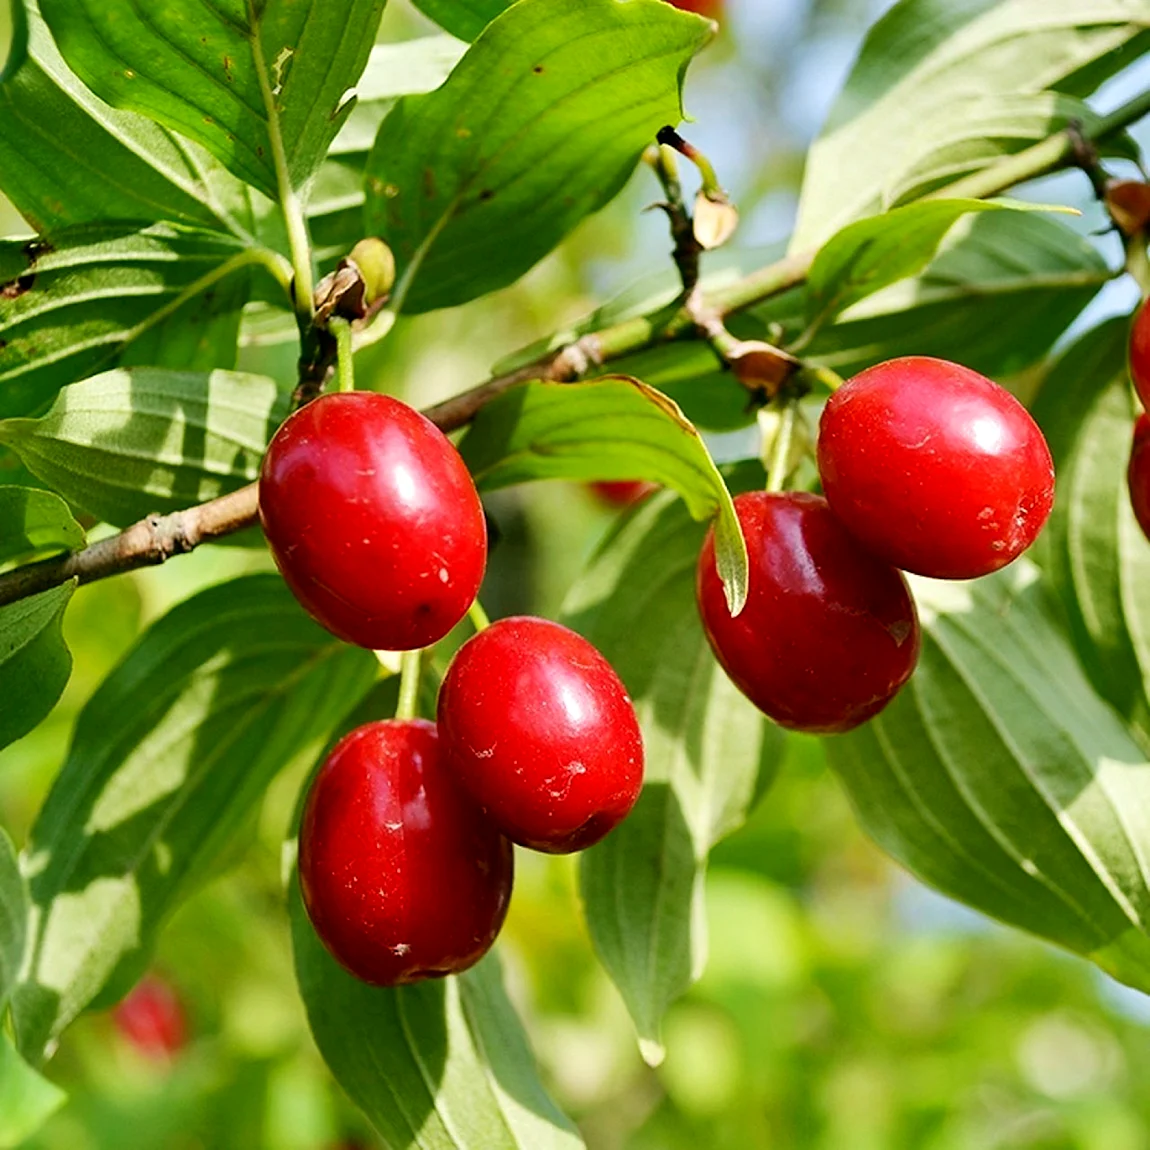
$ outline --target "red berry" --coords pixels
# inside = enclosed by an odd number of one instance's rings
[[[438,717],[446,764],[504,834],[516,842],[543,852],[564,853],[584,848],[601,839],[630,812],[642,785],[643,749],[638,722],[624,686],[606,659],[584,637],[554,622],[531,616],[500,619],[465,643],[453,659],[439,692]]]
[[[1150,539],[1150,416],[1142,412],[1138,417],[1134,426],[1132,446],[1127,475],[1131,504],[1136,518],[1144,534]]]
[[[655,484],[639,480],[621,480],[619,481],[596,481],[589,484],[590,489],[604,503],[617,507],[627,507],[637,502],[658,489]]]
[[[1146,300],[1140,307],[1132,324],[1129,347],[1129,368],[1132,381],[1143,406],[1150,407],[1150,300]]]
[[[139,1053],[153,1060],[162,1061],[170,1060],[184,1047],[186,1040],[186,1022],[184,1012],[176,992],[165,980],[153,974],[145,976],[113,1010],[112,1017],[117,1030]]]
[[[931,577],[959,579],[982,576],[1008,564],[1032,543],[1051,512],[1054,490],[1054,466],[1045,439],[1030,415],[1013,396],[985,377],[960,365],[927,357],[905,357],[871,367],[844,384],[828,401],[821,420],[818,443],[818,465],[826,498],[844,526],[880,558],[897,567]]]
[[[919,627],[913,601],[901,572],[874,557],[843,529],[824,499],[807,493],[769,493],[758,491],[736,496],[735,507],[746,540],[750,562],[748,599],[742,613],[731,618],[715,564],[713,532],[708,533],[697,567],[697,597],[704,628],[716,656],[736,686],[762,711],[784,727],[816,733],[840,732],[853,728],[881,711],[911,675],[919,653]]]
[[[673,6],[683,11],[695,13],[713,19],[718,19],[722,14],[724,0],[668,0]]]
[[[318,622],[344,640],[373,649],[402,650],[421,648],[440,640],[466,613],[480,586],[486,564],[486,527],[482,507],[467,468],[452,444],[429,420],[398,400],[368,391],[324,395],[294,413],[277,432],[266,453],[260,479],[260,518],[276,563],[293,593]]]
[[[299,876],[304,904],[320,939],[335,958],[356,977],[375,985],[396,985],[459,972],[475,964],[491,946],[504,920],[512,886],[513,858],[511,845],[470,801],[443,766],[435,725],[424,720],[369,722],[338,742],[314,780],[306,804],[299,837]]]

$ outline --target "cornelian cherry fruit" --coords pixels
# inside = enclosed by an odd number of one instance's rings
[[[717,19],[722,15],[724,0],[668,0],[672,5],[680,10],[697,14],[713,19]]]
[[[486,565],[486,526],[482,507],[468,470],[451,442],[425,417],[397,399],[369,391],[323,395],[294,413],[278,430],[265,455],[259,485],[260,519],[275,561],[293,593],[316,620],[345,641],[373,649],[404,650],[421,648],[439,640],[464,616],[478,591]]]
[[[157,974],[146,974],[112,1011],[112,1018],[117,1031],[135,1049],[146,1058],[160,1062],[167,1062],[176,1056],[185,1046],[187,1039],[187,1024],[184,1010],[179,997],[173,986]]]
[[[643,775],[643,746],[636,715],[622,683],[603,655],[586,639],[558,623],[535,617],[510,617],[495,622],[464,644],[454,657],[440,689],[437,716],[446,765],[496,825],[512,841],[540,851],[563,853],[579,850],[601,839],[628,814],[638,797]]]
[[[309,790],[299,836],[299,876],[303,902],[316,932],[334,958],[356,977],[376,985],[397,985],[458,972],[475,964],[490,948],[504,920],[512,888],[513,848],[445,770],[435,724],[419,719],[378,721],[361,726],[343,738],[329,754]]]
[[[879,364],[850,379],[831,396],[821,417],[817,454],[825,497],[845,527],[878,557],[899,568],[935,578],[962,579],[985,575],[1008,564],[1032,543],[1051,512],[1055,476],[1050,451],[1036,422],[1012,395],[982,375],[954,363],[926,357],[906,357]]]
[[[1144,534],[1150,539],[1150,416],[1142,412],[1136,420],[1133,433],[1133,439],[1127,474],[1130,499],[1135,516]]]
[[[732,618],[715,565],[713,530],[706,537],[697,568],[697,599],[705,631],[715,655],[734,683],[758,708],[782,726],[817,734],[850,730],[881,711],[911,675],[918,657],[920,638],[916,610],[903,574],[866,551],[841,525],[823,498],[807,493],[770,493],[758,491],[737,496],[734,502],[749,554],[749,593],[743,610]]]
[[[617,480],[613,481],[594,481],[589,484],[590,490],[604,503],[611,506],[621,508],[629,506],[645,498],[657,489],[657,485],[641,480]]]
[[[1129,365],[1130,375],[1136,391],[1144,407],[1150,407],[1150,299],[1143,302],[1135,316],[1131,329],[1129,347]]]

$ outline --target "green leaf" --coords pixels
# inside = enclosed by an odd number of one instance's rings
[[[1120,316],[1083,335],[1063,356],[1046,377],[1033,410],[1055,454],[1058,497],[1042,543],[1046,572],[1062,603],[1077,650],[1094,687],[1141,732],[1145,745],[1150,746],[1150,707],[1146,684],[1150,669],[1150,548],[1131,510],[1126,471],[1135,412],[1127,374],[1128,319]]]
[[[1009,200],[938,199],[911,204],[852,224],[841,230],[820,249],[808,274],[806,297],[808,322],[823,322],[885,287],[921,272],[930,262],[948,232],[960,218],[972,213],[1001,210],[1022,211],[1059,211],[1064,209]]]
[[[852,220],[877,214],[925,186],[933,186],[945,177],[979,169],[1003,155],[1014,153],[1066,126],[1069,117],[1083,118],[1083,107],[1065,97],[1082,97],[1124,66],[1141,43],[1150,20],[1144,0],[1067,0],[1051,6],[1050,0],[966,0],[962,3],[941,3],[937,0],[900,0],[871,30],[851,74],[807,160],[792,251],[817,247]],[[1063,96],[1044,95],[1057,89]]]
[[[739,827],[774,775],[783,743],[782,734],[743,697],[718,667],[706,641],[695,605],[695,570],[705,528],[690,521],[682,505],[662,495],[644,502],[607,541],[568,596],[563,620],[595,643],[620,674],[634,702],[643,732],[646,760],[645,785],[637,806],[616,831],[581,855],[581,886],[590,931],[598,954],[623,995],[649,1060],[658,1059],[660,1023],[666,1007],[699,976],[706,949],[703,882],[709,850],[725,835]]]
[[[438,35],[392,44],[376,44],[356,88],[359,97],[308,190],[307,211],[312,242],[322,267],[346,255],[364,233],[364,173],[368,156],[383,119],[401,96],[430,92],[442,83],[465,51],[466,45],[450,36]]]
[[[475,40],[486,26],[510,6],[513,0],[413,0],[416,8],[455,37],[467,41]]]
[[[28,733],[48,714],[60,696],[71,674],[71,657],[61,633],[63,615],[75,586],[72,582],[0,608],[0,749]],[[1,486],[0,491],[0,566],[23,562],[83,546],[86,536],[61,499],[52,493],[33,488]]]
[[[746,599],[747,553],[728,490],[698,433],[675,404],[657,391],[633,379],[612,377],[576,384],[533,382],[514,388],[478,412],[459,448],[480,490],[489,490],[537,479],[611,480],[643,479],[673,488],[682,496],[692,517],[705,521],[716,515],[716,560],[732,613],[737,615]]]
[[[234,174],[277,200],[277,159],[282,159],[290,188],[301,188],[319,165],[352,105],[348,94],[366,64],[386,0],[228,0],[222,5],[203,0],[143,8],[131,0],[41,0],[44,15],[66,62],[94,92],[113,106],[139,112],[200,143]]]
[[[479,37],[442,87],[429,95],[404,98],[385,120],[367,165],[367,232],[382,235],[395,251],[401,275],[410,278],[404,309],[416,312],[463,303],[514,281],[561,241],[584,217],[602,207],[620,190],[643,150],[661,126],[681,119],[680,82],[687,63],[710,37],[710,24],[658,0],[586,0],[575,6],[564,0],[518,0]]]
[[[20,873],[14,848],[6,833],[0,827],[0,1018],[3,1017],[9,994],[16,982],[23,960],[27,932],[28,896],[24,880]]]
[[[249,295],[248,269],[260,257],[221,233],[161,224],[138,228],[133,225],[78,225],[37,241],[0,241],[0,416],[39,414],[59,388],[118,362],[142,356],[154,364],[193,368],[227,367],[235,358],[240,312]]]
[[[419,1146],[421,1150],[575,1150],[584,1143],[542,1088],[522,1027],[503,989],[499,964],[492,954],[466,974],[395,988],[375,988],[346,973],[323,948],[305,914],[294,877],[289,895],[296,973],[316,1043],[344,1092],[364,1111],[390,1150]]]
[[[234,372],[182,372],[150,368],[115,369],[60,390],[48,414],[39,419],[0,420],[0,442],[14,449],[31,472],[75,504],[115,526],[127,526],[152,513],[166,513],[211,499],[257,479],[264,448],[288,412],[288,397],[270,378]]]
[[[1034,566],[1023,559],[1001,574],[965,584],[913,580],[924,630],[921,660],[911,681],[880,716],[851,733],[825,740],[829,759],[845,783],[864,825],[881,846],[926,882],[985,913],[1089,957],[1119,980],[1150,992],[1150,766],[1116,714],[1095,694],[1043,599]]]
[[[168,221],[228,229],[243,237],[253,231],[252,204],[247,189],[202,149],[141,116],[112,109],[85,87],[64,64],[33,0],[26,0],[14,10],[28,12],[28,44],[16,36],[9,62],[0,77],[0,188],[38,232],[52,232],[76,224],[113,220]]]
[[[58,552],[82,548],[85,542],[85,533],[72,516],[63,500],[50,492],[21,486],[0,486],[0,567],[41,557]]]
[[[28,1066],[16,1051],[6,1033],[0,1029],[0,1148],[6,1150],[20,1146],[65,1102],[66,1096],[61,1090]]]
[[[98,689],[80,713],[68,756],[32,829],[24,866],[33,905],[31,966],[12,999],[20,1051],[34,1062],[75,1016],[102,993],[104,1001],[126,990],[140,973],[164,919],[212,870],[279,770],[298,756],[312,755],[343,715],[368,688],[377,673],[373,655],[338,642],[306,617],[278,576],[257,574],[212,587],[181,604],[150,628]]]

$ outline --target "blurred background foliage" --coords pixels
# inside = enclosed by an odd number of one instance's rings
[[[792,736],[781,775],[748,825],[717,848],[709,875],[710,957],[705,976],[667,1016],[665,1062],[655,1070],[642,1064],[622,1003],[592,955],[578,908],[572,859],[521,854],[512,912],[500,944],[513,995],[523,1011],[547,1080],[594,1150],[705,1150],[1019,1147],[1127,1150],[1150,1146],[1150,1098],[1140,1076],[1150,1061],[1150,1004],[1081,962],[956,907],[898,872],[859,831],[817,741]],[[139,1040],[113,1012],[92,1012],[69,1030],[48,1070],[71,1100],[27,1147],[37,1150],[260,1150],[331,1150],[375,1146],[371,1132],[332,1082],[312,1043],[294,984],[281,877],[281,845],[307,764],[278,779],[234,864],[182,908],[164,933],[154,969],[178,997],[187,1039],[174,1053]],[[693,69],[687,88],[688,134],[710,154],[742,211],[741,248],[766,248],[784,240],[792,223],[802,160],[868,26],[887,5],[873,0],[729,0],[722,35]],[[639,172],[620,199],[512,289],[460,309],[402,321],[392,338],[360,356],[358,381],[424,405],[482,379],[494,361],[580,317],[643,274],[668,267],[665,223],[642,208],[657,196],[648,172]],[[79,589],[64,621],[76,668],[61,703],[42,727],[0,754],[0,821],[20,844],[63,756],[78,709],[144,626],[196,589],[271,564],[262,550],[206,547],[167,566]],[[554,615],[571,580],[617,513],[574,485],[543,484],[498,494],[488,502],[499,533],[483,598],[492,616],[527,610]],[[1101,223],[1081,177],[1063,176],[1034,193],[1084,206],[1083,232]],[[241,366],[291,380],[294,350],[283,344],[246,349]],[[389,40],[422,34],[429,28],[400,0],[392,0],[380,35]],[[1131,307],[1130,285],[1114,285],[1090,308],[1090,316]],[[717,455],[735,457],[746,450],[746,432],[715,442]],[[27,227],[0,201],[2,232],[21,235]]]

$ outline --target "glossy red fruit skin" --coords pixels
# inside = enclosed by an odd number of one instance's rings
[[[668,0],[672,5],[680,10],[698,14],[713,19],[719,19],[723,11],[723,0]]]
[[[960,365],[927,357],[906,357],[870,367],[839,388],[826,404],[819,426],[818,464],[826,500],[845,526],[880,558],[901,569],[936,578],[963,579],[985,575],[1008,564],[1032,543],[1050,514],[1054,495],[1054,470],[1049,448],[1035,421],[1013,396],[985,377]]]
[[[1136,391],[1144,407],[1150,407],[1150,299],[1143,302],[1135,316],[1131,329],[1129,347],[1129,367],[1130,375]]]
[[[484,575],[487,551],[485,516],[472,480],[455,447],[427,418],[394,398],[366,391],[323,395],[294,413],[278,430],[265,455],[260,478],[259,501],[261,523],[279,570],[298,600],[316,620],[343,640],[371,649],[404,650],[422,648],[442,638],[468,611]]]
[[[1130,499],[1135,516],[1144,534],[1150,540],[1150,417],[1145,413],[1140,413],[1135,423],[1127,476]]]
[[[334,958],[356,977],[375,985],[394,986],[459,972],[475,964],[492,946],[507,912],[513,877],[513,849],[444,768],[435,724],[422,720],[386,720],[363,725],[344,737],[332,750],[310,788],[301,825],[298,868],[303,901],[316,932]]]
[[[177,994],[169,983],[154,973],[145,976],[112,1011],[114,1025],[123,1038],[143,1056],[154,1061],[165,1062],[175,1057],[185,1046],[187,1039],[187,1025],[184,1011]]]
[[[465,643],[455,655],[440,689],[437,716],[447,766],[502,832],[514,842],[547,853],[578,851],[600,840],[628,814],[638,797],[643,777],[643,742],[634,709],[623,685],[607,660],[588,640],[560,624],[536,617],[511,617],[497,621]]]
[[[914,603],[902,574],[869,553],[842,527],[823,498],[808,493],[769,493],[758,491],[736,496],[735,508],[746,539],[749,557],[749,593],[743,612],[731,618],[715,564],[713,530],[706,537],[697,568],[697,600],[704,628],[715,655],[734,683],[758,708],[783,727],[820,734],[848,731],[881,711],[911,675],[919,654],[920,634]]]

